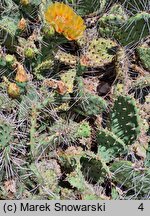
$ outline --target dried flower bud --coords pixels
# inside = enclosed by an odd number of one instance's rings
[[[18,29],[22,30],[22,31],[27,27],[27,23],[25,19],[23,18],[19,21],[18,25]]]
[[[23,66],[19,63],[18,63],[16,76],[15,79],[17,82],[27,82],[28,80],[28,76]]]
[[[20,4],[21,4],[25,6],[29,4],[29,0],[20,0]]]
[[[20,95],[20,88],[14,83],[9,83],[8,87],[7,88],[7,92],[10,97],[16,99],[14,98],[18,98]]]

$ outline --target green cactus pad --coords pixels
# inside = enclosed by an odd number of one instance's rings
[[[91,128],[88,122],[83,122],[79,125],[78,132],[77,130],[78,137],[82,138],[82,137],[86,138],[90,137],[91,133]]]
[[[150,21],[150,14],[147,12],[140,12],[142,13],[138,13],[134,16],[130,17],[127,21],[121,28],[119,31],[119,33],[116,33],[116,37],[120,43],[124,46],[132,46],[137,43],[141,42],[141,40],[148,36],[150,33],[149,25]]]
[[[81,147],[77,147],[71,146],[67,148],[64,152],[62,151],[58,152],[59,159],[59,163],[64,167],[66,168],[67,172],[67,173],[74,172],[77,168],[79,171],[80,167],[80,159],[84,154],[85,156],[85,153]]]
[[[132,144],[137,138],[140,133],[140,118],[139,114],[135,101],[131,97],[127,96],[119,96],[116,100],[114,104],[114,106],[111,113],[111,120],[110,127],[112,132],[118,137],[123,140],[123,142],[127,145]]]
[[[137,88],[136,89],[140,88],[140,89],[144,88],[148,88],[150,85],[150,75],[149,74],[143,77],[143,76],[138,77],[133,83],[133,88]]]
[[[61,63],[66,64],[64,65],[69,65],[70,67],[74,67],[76,65],[77,61],[77,57],[68,53],[65,52],[61,50],[58,50],[55,56],[55,59],[59,61]]]
[[[90,200],[99,199],[101,200],[102,198],[96,195],[96,193],[94,189],[93,185],[89,184],[85,179],[85,178],[82,173],[78,168],[76,171],[72,172],[69,174],[68,174],[66,179],[70,184],[73,188],[73,189],[77,189],[80,193],[81,196],[83,200]]]
[[[96,39],[92,40],[88,48],[83,56],[81,56],[80,63],[82,65],[89,67],[101,67],[111,63],[113,59],[115,52],[115,51],[117,44],[113,41],[109,39],[99,38],[100,39]]]
[[[14,130],[11,124],[6,122],[5,120],[1,119],[0,120],[0,149],[2,149],[8,146],[13,142],[14,136],[13,137]]]
[[[78,99],[80,103],[79,106],[80,109],[76,110],[78,112],[84,115],[96,115],[100,114],[103,110],[107,108],[107,102],[101,97],[97,95],[95,95],[87,91],[84,86],[83,79],[81,77],[77,77],[76,80],[77,85]]]
[[[101,130],[97,135],[98,151],[98,155],[102,156],[105,161],[108,162],[114,159],[115,157],[120,155],[120,154],[125,152],[126,147],[124,142],[114,134],[111,132],[107,130]]]
[[[45,192],[46,190],[48,195],[49,193],[49,197],[53,196],[52,197],[56,199],[60,197],[58,196],[60,189],[58,186],[58,180],[61,174],[60,168],[56,161],[54,160],[47,161],[45,160],[36,164],[31,164],[30,167],[33,177],[31,177],[35,179],[35,180],[39,185],[40,194],[45,194]],[[51,196],[50,195],[51,193]]]
[[[138,56],[144,68],[150,71],[150,47],[146,46],[148,47],[144,46],[141,46],[136,49],[137,53]]]
[[[47,59],[43,61],[34,68],[34,74],[39,80],[43,80],[45,78],[44,75],[45,71],[49,70],[53,67],[54,63],[53,59],[51,58],[47,58]]]
[[[81,191],[84,191],[86,187],[86,184],[85,179],[81,171],[73,171],[75,172],[70,172],[72,173],[68,174],[66,180],[70,183],[72,187],[76,188]]]
[[[94,183],[102,183],[106,177],[108,177],[110,174],[109,168],[106,165],[103,159],[98,156],[94,155],[93,153],[87,152],[85,156],[81,157],[80,162],[81,166],[81,170],[85,178],[86,179],[93,182]]]
[[[115,58],[115,65],[116,79],[123,83],[126,81],[127,74],[129,66],[129,63],[126,51],[125,50],[123,47],[119,47],[119,49],[117,51]]]
[[[121,160],[122,161],[116,161],[111,165],[110,170],[113,174],[113,181],[119,183],[121,187],[124,186],[128,188],[128,191],[132,191],[132,193],[135,192],[135,197],[137,192],[138,191],[141,196],[149,193],[150,185],[149,181],[150,175],[150,171],[147,169],[145,169],[144,173],[143,171],[137,168],[136,167],[133,163],[129,161],[125,161]]]
[[[71,69],[66,72],[61,74],[60,77],[63,82],[63,84],[64,82],[67,88],[67,92],[69,93],[72,93],[73,92],[74,82],[76,74],[76,70],[75,69]]]
[[[115,4],[108,13],[104,14],[99,20],[99,32],[102,37],[107,37],[112,38],[115,32],[117,32],[122,25],[124,24],[127,19],[127,16],[124,11],[121,5],[117,4]]]
[[[14,37],[17,29],[17,26],[18,20],[15,21],[15,20],[9,17],[5,16],[1,18],[0,21],[0,30],[4,30],[4,31],[9,33],[11,37]]]
[[[89,94],[91,93],[86,93],[83,99],[83,101],[81,105],[81,113],[82,111],[84,115],[84,113],[87,115],[97,115],[101,113],[103,113],[101,112],[107,108],[107,103],[102,97],[95,95]]]

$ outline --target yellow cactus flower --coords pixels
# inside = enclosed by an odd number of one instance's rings
[[[54,27],[56,31],[57,32],[61,34],[61,33],[69,40],[76,40],[81,36],[82,36],[84,31],[86,27],[82,18],[75,13],[71,7],[63,3],[55,2],[49,6],[45,13],[45,17],[46,21]]]

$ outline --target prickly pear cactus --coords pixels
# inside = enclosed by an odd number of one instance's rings
[[[14,139],[13,132],[14,134],[14,129],[12,125],[11,124],[6,122],[5,120],[1,119],[0,120],[0,148],[3,149],[11,144],[11,141],[12,143]]]
[[[90,137],[91,133],[91,128],[88,122],[82,122],[79,127],[78,129],[78,133],[77,131],[79,137],[83,138],[82,137],[88,138],[86,137]]]
[[[110,11],[105,14],[101,17],[100,16],[99,23],[99,32],[103,37],[107,37],[112,38],[115,32],[117,32],[126,21],[127,20],[127,16],[123,8],[120,4],[115,4],[110,10]]]
[[[61,1],[43,0],[1,0],[0,5],[0,172],[0,199],[12,200],[19,199],[48,200],[55,199],[68,200],[79,199],[83,200],[138,199],[150,199],[149,191],[150,187],[149,181],[150,155],[149,97],[150,89],[149,68],[150,30],[149,26],[150,20],[150,10],[148,1],[128,0],[96,0],[92,1],[86,0],[65,0]]]
[[[81,65],[83,65],[89,67],[101,67],[103,66],[111,63],[113,59],[115,51],[116,46],[117,46],[115,42],[109,39],[100,38],[92,41],[91,42],[87,50],[86,51],[83,56],[82,55],[80,61]]]
[[[13,38],[15,36],[17,29],[17,24],[18,20],[15,20],[15,23],[14,20],[15,19],[5,16],[3,16],[0,21],[0,27],[1,31],[6,32],[4,33],[8,32],[9,35]]]
[[[74,83],[76,75],[76,70],[75,69],[71,69],[66,72],[60,75],[60,77],[62,81],[66,86],[67,88],[67,92],[69,93],[73,93]]]
[[[136,141],[140,134],[141,130],[141,128],[146,131],[146,127],[144,125],[144,120],[142,123],[142,120],[139,115],[139,111],[135,102],[131,97],[119,96],[118,97],[114,103],[114,106],[110,114],[110,121],[108,124],[108,128],[107,130],[101,129],[100,130],[97,134],[98,151],[97,154],[103,157],[106,162],[113,160],[116,157],[123,154],[127,153],[128,147],[128,145],[132,145]]]
[[[138,47],[137,48],[137,54],[139,58],[139,59],[141,62],[144,68],[148,70],[149,72],[150,70],[150,65],[149,61],[150,57],[150,47],[146,46],[140,46]]]
[[[112,160],[117,156],[125,152],[127,149],[124,142],[112,132],[106,130],[102,130],[98,133],[97,138],[97,142],[99,146],[98,147],[98,155],[102,156],[106,162],[108,162]]]
[[[149,185],[150,187],[149,180],[150,174],[149,169],[146,169],[145,167],[145,172],[143,172],[140,168],[136,167],[136,165],[129,161],[117,161],[112,164],[110,169],[114,174],[113,180],[121,184],[122,188],[123,186],[128,188],[128,191],[129,195],[127,195],[128,200],[130,196],[130,191],[134,191],[135,193],[134,197],[135,197],[136,200],[136,191],[139,191],[139,196],[143,197],[142,196],[143,194],[147,194],[149,190]]]
[[[81,107],[79,111],[80,112],[87,115],[96,115],[100,114],[103,110],[107,108],[107,102],[101,97],[97,95],[95,95],[91,93],[85,89],[84,84],[82,78],[78,77],[77,80],[78,89],[79,93],[77,95],[79,99],[80,105],[79,107]]]
[[[106,177],[109,177],[110,173],[109,169],[106,165],[103,159],[103,158],[100,157],[96,155],[92,154],[90,152],[86,154],[86,156],[81,157],[80,161],[81,165],[81,170],[85,178],[88,179],[94,183],[99,182],[97,183],[103,182]]]
[[[50,200],[51,199],[59,199],[59,193],[60,189],[58,186],[58,180],[61,174],[60,168],[56,161],[54,160],[50,160],[52,161],[45,161],[35,164],[37,165],[31,164],[30,167],[33,177],[31,178],[35,178],[36,182],[37,180],[39,184],[40,196],[48,196]],[[45,191],[47,191],[47,194],[45,194]]]
[[[111,120],[110,127],[112,132],[117,136],[124,141],[124,143],[128,145],[134,142],[134,140],[136,140],[140,132],[141,124],[141,120],[140,118],[138,109],[136,105],[135,100],[130,97],[119,96],[115,102],[112,111],[111,116]]]
[[[55,56],[56,61],[57,60],[59,60],[60,63],[63,63],[72,67],[74,67],[76,65],[77,61],[77,57],[65,52],[61,50],[58,50],[58,51]]]
[[[132,17],[129,18],[123,26],[124,27],[121,27],[119,32],[120,33],[116,32],[116,37],[119,41],[121,45],[126,46],[132,46],[140,42],[140,41],[148,36],[149,36],[150,32],[149,27],[150,18],[150,14],[144,11],[145,12],[138,13]]]

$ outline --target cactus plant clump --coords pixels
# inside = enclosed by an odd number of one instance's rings
[[[60,1],[48,0],[1,0],[0,5],[0,174],[0,199],[13,200],[17,199],[38,200],[81,200],[150,199],[150,138],[150,115],[149,107],[150,79],[149,75],[150,41],[150,9],[148,1],[129,0],[96,0],[92,1],[86,0],[64,0]]]

